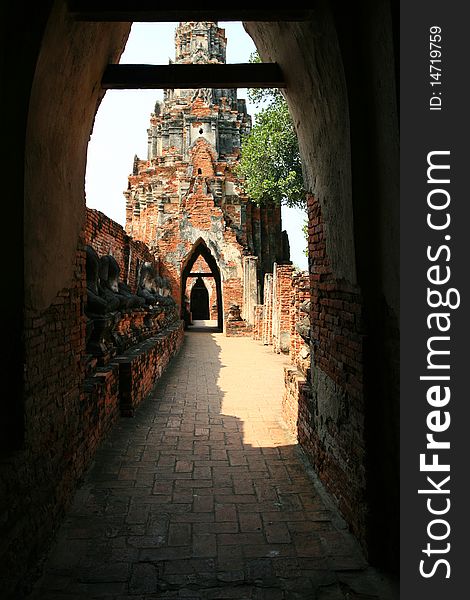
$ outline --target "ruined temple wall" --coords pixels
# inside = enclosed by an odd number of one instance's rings
[[[313,195],[308,197],[311,313],[311,390],[309,395],[304,391],[299,397],[299,413],[298,436],[299,441],[315,465],[320,477],[336,500],[341,511],[360,539],[364,539],[366,528],[366,509],[363,501],[366,484],[365,473],[365,432],[364,428],[363,347],[362,297],[357,286],[335,276],[328,256],[321,205]]]
[[[212,320],[218,320],[217,294],[215,281],[214,278],[205,278],[205,284],[209,294],[209,318]]]
[[[251,242],[254,252],[257,256],[261,256],[261,210],[259,206],[252,203],[250,213],[250,222]]]
[[[87,320],[84,314],[86,302],[86,256],[83,237],[76,251],[74,275],[71,285],[58,293],[47,310],[42,311],[26,310],[24,325],[25,349],[25,437],[22,449],[0,463],[0,488],[4,491],[0,501],[0,510],[3,516],[0,578],[7,589],[13,589],[20,574],[36,559],[35,550],[46,544],[69,505],[81,477],[89,466],[98,447],[123,412],[123,400],[128,399],[133,409],[141,402],[174,355],[180,350],[184,335],[181,321],[174,321],[167,330],[159,332],[143,344],[140,353],[131,350],[91,373],[86,373],[87,355],[85,345]],[[106,240],[110,231],[119,231],[118,225],[102,215],[102,236],[95,237],[95,242]],[[114,248],[117,256],[124,254],[117,237]]]
[[[241,307],[243,306],[243,294],[242,281],[239,277],[227,279],[222,282],[222,288],[223,306],[224,318],[228,315],[230,307],[234,305]]]
[[[283,247],[283,239],[281,225],[281,207],[276,205],[266,206],[258,206],[252,202],[248,202],[246,206],[244,224],[246,235],[247,244],[254,254],[258,259],[257,267],[258,271],[259,293],[261,300],[263,294],[264,280],[265,274],[273,272],[274,263],[281,263],[289,260],[289,256],[284,254]]]
[[[263,308],[262,323],[262,341],[264,345],[271,345],[273,342],[273,276],[271,273],[267,273],[264,278]]]
[[[120,274],[119,279],[128,285],[133,293],[137,292],[139,268],[144,262],[151,262],[158,272],[158,266],[153,255],[145,243],[133,239],[124,231],[123,227],[99,211],[86,208],[86,220],[83,233],[84,244],[92,246],[100,257],[109,254],[115,258],[120,268]]]
[[[312,21],[301,23],[246,23],[245,27],[253,38],[263,60],[277,62],[287,77],[285,95],[298,136],[309,209],[309,263],[312,304],[311,320],[313,348],[311,367],[311,393],[306,395],[298,432],[299,440],[363,546],[396,567],[398,552],[398,408],[399,404],[398,339],[399,258],[398,245],[399,218],[397,97],[395,86],[397,51],[394,47],[392,4],[386,0],[360,2],[355,8],[345,9],[332,2],[323,2]],[[384,550],[381,532],[385,532],[391,546]]]
[[[290,308],[290,345],[289,354],[291,363],[297,365],[300,351],[305,347],[305,342],[299,334],[296,328],[296,324],[305,317],[305,313],[300,310],[302,303],[310,299],[310,279],[308,273],[294,273],[292,279],[291,305]],[[303,369],[303,361],[298,366]]]
[[[162,213],[158,239],[158,250],[163,274],[169,278],[172,284],[173,296],[179,305],[181,301],[181,283],[182,271],[199,241],[203,240],[219,267],[222,284],[223,314],[226,315],[231,304],[243,305],[243,282],[242,247],[238,241],[235,231],[226,225],[222,208],[215,206],[212,198],[204,194],[204,187],[197,187],[196,191],[187,201],[184,207],[176,204],[165,204],[165,213]],[[198,271],[196,264],[192,271]]]
[[[236,176],[224,162],[216,162],[213,152],[201,137],[191,150],[193,174],[202,171],[193,178],[182,176],[181,168],[186,166],[180,160],[171,167],[141,161],[137,163],[138,174],[129,177],[130,190],[125,194],[128,199],[126,229],[128,234],[153,244],[157,247],[163,274],[171,281],[174,299],[181,304],[181,280],[182,272],[198,240],[202,239],[215,259],[221,273],[223,292],[223,313],[226,317],[231,305],[238,304],[244,317],[250,324],[253,318],[252,309],[262,291],[265,271],[271,271],[276,257],[282,257],[281,207],[257,207],[243,196],[237,195],[239,182]],[[247,278],[244,266],[244,256],[253,249],[257,259],[256,282],[250,277],[249,290],[245,290]],[[215,172],[224,172],[223,179],[213,177]],[[155,178],[164,182],[155,185]]]
[[[84,312],[86,301],[86,258],[84,246],[90,244],[100,256],[113,253],[132,290],[136,289],[137,261],[153,260],[147,246],[128,237],[122,227],[98,211],[86,209],[86,221],[76,250],[72,280],[68,286],[59,291],[46,310],[26,309],[24,325],[25,349],[25,435],[23,448],[0,466],[0,486],[7,492],[3,495],[0,508],[8,507],[8,517],[3,524],[1,577],[6,589],[14,587],[18,577],[34,559],[35,548],[41,548],[47,541],[68,507],[79,480],[89,465],[99,445],[119,418],[121,412],[122,374],[117,363],[111,363],[91,373],[85,373],[86,357],[85,343],[86,323]],[[182,344],[182,327],[175,327],[175,333],[160,343],[158,357],[151,355],[147,362],[153,364],[151,374],[159,373]]]
[[[116,368],[104,369],[85,386],[85,333],[86,321],[82,315],[86,300],[85,253],[80,242],[74,262],[73,280],[68,287],[60,290],[47,309],[40,311],[26,309],[24,322],[25,356],[24,398],[25,434],[23,448],[0,463],[0,486],[3,490],[1,508],[5,517],[2,524],[1,578],[3,586],[14,586],[19,577],[38,556],[34,553],[47,542],[70,502],[79,480],[88,466],[97,446],[118,417],[117,372]]]
[[[291,265],[281,265],[275,264],[273,273],[272,330],[273,350],[277,353],[288,353],[290,346],[290,333],[291,329],[290,314],[293,266]]]
[[[24,396],[25,434],[23,448],[0,463],[0,486],[3,490],[0,508],[6,516],[3,524],[1,577],[6,589],[14,587],[18,577],[28,566],[35,550],[47,542],[68,506],[80,478],[88,467],[99,445],[119,418],[122,408],[123,374],[119,361],[113,361],[91,373],[86,373],[87,355],[85,347],[87,318],[83,315],[86,303],[86,257],[84,246],[90,243],[100,255],[112,253],[124,271],[130,250],[136,260],[149,260],[153,257],[143,243],[131,240],[119,225],[98,211],[87,209],[87,220],[76,250],[72,282],[58,293],[46,310],[26,309],[24,322],[25,360]],[[157,334],[158,344],[150,352],[132,356],[131,375],[138,373],[141,363],[146,365],[144,377],[139,376],[139,389],[131,389],[133,406],[137,405],[174,354],[178,351],[183,339],[182,326],[175,321],[168,336],[164,332]],[[131,287],[136,285],[135,279],[130,278]]]
[[[204,258],[205,257],[199,256],[197,260],[195,262],[192,269],[193,272],[204,273],[209,273],[211,272],[210,268]]]
[[[273,275],[265,275],[264,304],[255,308],[254,339],[261,339],[266,346],[271,344],[274,352],[289,353],[292,366],[285,368],[285,390],[283,400],[283,418],[315,465],[318,473],[336,499],[344,516],[358,527],[356,532],[363,533],[364,521],[358,521],[358,507],[353,499],[361,497],[365,484],[364,459],[365,451],[362,346],[362,301],[358,288],[334,276],[328,255],[320,203],[310,194],[308,200],[310,273],[296,273],[292,265],[274,265]],[[299,310],[303,301],[311,299],[310,314],[311,356],[295,326],[305,315]]]
[[[253,339],[256,341],[262,341],[263,331],[263,318],[264,306],[260,304],[254,306],[254,312],[253,335]]]
[[[276,257],[282,258],[281,207],[257,207],[244,195],[241,183],[233,167],[239,156],[239,129],[246,121],[245,117],[240,121],[240,113],[229,108],[224,100],[213,106],[211,98],[199,96],[192,103],[187,99],[179,104],[175,103],[181,91],[168,92],[161,109],[163,115],[151,116],[151,136],[159,138],[149,161],[136,160],[126,193],[126,230],[128,234],[157,248],[163,273],[171,280],[174,299],[181,304],[182,273],[198,241],[202,239],[215,259],[221,274],[223,306],[222,311],[226,319],[230,307],[235,303],[239,306],[245,319],[251,324],[253,319],[253,305],[258,302],[258,294],[262,292],[264,274],[271,270]],[[172,116],[174,129],[183,135],[184,123],[189,127],[191,144],[169,146],[162,138],[161,130],[155,125],[164,123],[166,114]],[[249,277],[249,290],[245,290],[246,275],[242,258],[253,253],[258,260],[255,278]],[[236,124],[229,130],[224,126],[228,123]],[[219,129],[211,127],[217,122],[221,125]]]
[[[296,330],[296,324],[305,317],[305,313],[300,310],[303,302],[310,299],[310,278],[308,273],[293,273],[292,279],[290,313],[290,342],[289,355],[292,366],[284,368],[284,389],[282,401],[282,417],[289,430],[294,436],[299,437],[299,429],[306,430],[310,434],[314,433],[309,428],[310,422],[307,409],[311,406],[310,367],[310,349]]]
[[[25,584],[27,572],[43,552],[73,494],[101,434],[92,417],[101,410],[96,404],[91,408],[81,390],[84,374],[85,321],[82,316],[85,299],[85,254],[81,248],[80,236],[85,220],[84,187],[87,147],[96,111],[103,93],[100,83],[104,66],[118,61],[130,29],[130,24],[81,24],[71,18],[63,0],[38,6],[17,40],[22,48],[13,79],[1,81],[5,89],[14,86],[18,93],[15,103],[22,97],[25,104],[21,123],[15,122],[19,114],[10,113],[12,130],[19,141],[20,155],[12,160],[21,166],[18,180],[16,205],[24,207],[24,222],[20,226],[25,239],[18,238],[18,247],[24,247],[24,263],[16,266],[20,277],[24,267],[24,307],[21,329],[14,333],[23,346],[19,361],[23,386],[8,397],[8,403],[21,417],[10,424],[8,407],[2,421],[10,430],[7,437],[1,432],[0,483],[1,542],[0,547],[0,594],[2,598],[23,597],[21,590],[14,592],[16,586]],[[11,7],[10,18],[19,23],[24,21],[23,7]],[[30,60],[31,68],[24,70],[24,59]],[[106,419],[110,422],[113,418],[109,410]],[[23,255],[19,253],[18,263],[22,263]],[[16,371],[7,374],[15,379]]]

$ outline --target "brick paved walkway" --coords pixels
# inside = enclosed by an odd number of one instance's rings
[[[122,419],[102,447],[59,532],[33,596],[34,600],[82,600],[100,597],[115,600],[186,599],[285,600],[392,599],[386,583],[366,565],[356,544],[306,469],[295,442],[279,423],[285,359],[251,339],[227,338],[221,334],[187,333],[184,347],[148,400],[144,402],[134,419]]]

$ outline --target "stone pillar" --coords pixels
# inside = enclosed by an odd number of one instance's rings
[[[272,336],[273,292],[273,275],[270,273],[266,273],[264,281],[263,316],[263,320],[262,341],[264,345],[272,345]]]
[[[243,256],[243,301],[242,318],[252,325],[254,322],[254,308],[258,303],[258,282],[257,273],[258,257],[254,256]]]
[[[279,337],[280,333],[279,328],[279,317],[278,294],[278,267],[277,263],[274,263],[273,268],[272,293],[272,301],[271,310],[272,314],[271,318],[272,328],[272,338],[273,350],[278,353],[279,343]]]
[[[259,304],[254,307],[254,315],[253,338],[255,340],[261,340],[262,338],[263,324],[263,320],[264,306],[261,304]]]
[[[292,281],[293,265],[279,265],[275,263],[273,275],[273,295],[272,320],[273,350],[278,353],[283,352],[288,354],[290,346],[290,311],[292,288]]]

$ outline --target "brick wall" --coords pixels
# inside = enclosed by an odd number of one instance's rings
[[[130,348],[156,335],[170,327],[179,320],[176,309],[172,309],[158,307],[153,309],[144,308],[130,309],[120,312],[120,317],[116,318],[116,322],[112,330],[112,336],[115,349],[115,353],[120,354],[126,352]]]
[[[273,275],[273,307],[272,328],[273,350],[277,353],[288,353],[290,345],[290,334],[291,328],[290,315],[292,284],[293,265],[279,265],[275,264]]]
[[[258,341],[262,341],[263,329],[263,322],[264,306],[260,304],[259,305],[255,305],[254,310],[253,338],[254,340]]]
[[[297,331],[296,324],[306,315],[300,309],[302,303],[310,299],[310,279],[308,274],[302,273],[295,273],[292,278],[291,300],[290,313],[290,348],[289,352],[291,363],[295,364],[305,373],[305,365],[303,360],[299,359],[300,350],[305,347],[305,342]]]
[[[265,275],[264,304],[256,309],[256,319],[253,332],[255,340],[261,338],[264,344],[272,343],[274,352],[289,352],[292,366],[284,369],[285,389],[282,406],[283,417],[289,428],[296,436],[326,487],[336,500],[342,513],[359,539],[365,542],[367,507],[365,500],[365,446],[362,348],[362,300],[357,288],[344,280],[335,277],[326,249],[326,238],[320,205],[312,195],[307,201],[309,222],[309,274],[294,273],[292,265],[275,265],[273,276]],[[307,299],[311,299],[310,326],[310,356],[304,342],[296,330],[296,324],[304,315],[299,306]]]
[[[225,325],[225,333],[227,337],[240,337],[244,336],[251,337],[253,333],[253,326],[245,321],[232,321],[228,320]]]
[[[214,204],[213,198],[204,194],[204,182],[197,180],[194,185],[194,193],[185,198],[183,205],[178,202],[165,204],[165,209],[162,217],[161,234],[158,240],[158,248],[160,259],[160,273],[170,279],[172,287],[172,294],[178,305],[181,301],[181,281],[182,271],[196,249],[200,240],[204,241],[220,271],[222,283],[222,313],[226,315],[231,304],[238,304],[242,309],[243,297],[242,266],[242,247],[238,242],[236,232],[226,225],[222,209]],[[217,319],[217,309],[212,307],[217,304],[215,286],[206,278],[206,284],[213,290],[211,295],[211,318]],[[198,272],[200,266],[204,267],[205,259],[197,259],[191,271]],[[207,269],[207,264],[201,271]]]
[[[99,211],[87,208],[85,225],[83,233],[85,244],[92,246],[99,256],[112,255],[120,267],[119,279],[128,285],[135,294],[138,283],[137,279],[139,267],[143,262],[151,262],[156,267],[154,256],[146,244],[141,241],[133,239],[124,231],[123,227]]]
[[[273,278],[272,274],[268,273],[265,275],[264,282],[263,307],[263,315],[262,320],[263,324],[262,333],[262,340],[264,345],[272,345],[272,327],[273,305]]]
[[[272,343],[274,352],[289,352],[293,367],[285,369],[285,391],[283,399],[283,417],[290,429],[297,437],[327,488],[337,500],[338,506],[360,540],[365,540],[366,506],[364,502],[365,478],[364,404],[362,384],[362,343],[361,298],[357,288],[343,280],[335,278],[326,251],[325,233],[319,204],[311,195],[308,199],[310,274],[295,273],[291,265],[275,265],[273,276],[266,274],[264,290],[264,304],[255,309],[256,318],[253,330],[253,339],[262,339],[264,344]],[[300,311],[301,303],[311,299],[310,326],[312,356],[300,352],[307,347],[296,330],[296,324],[305,313]]]
[[[309,397],[310,391],[310,387],[303,374],[296,367],[284,367],[284,382],[285,386],[282,401],[282,417],[290,433],[298,437],[299,428],[304,427],[309,421],[305,412],[307,406],[311,405]]]
[[[24,321],[25,361],[24,388],[25,435],[22,449],[13,453],[2,455],[0,460],[1,514],[2,529],[0,551],[0,578],[5,598],[38,556],[36,550],[46,543],[69,501],[79,478],[88,464],[94,441],[99,435],[91,422],[85,426],[87,410],[83,403],[85,397],[81,386],[84,376],[83,359],[84,353],[85,323],[82,317],[86,291],[84,274],[85,266],[85,252],[79,251],[76,257],[73,279],[68,289],[60,291],[45,311],[26,310]],[[86,439],[83,430],[88,429]]]
[[[213,165],[215,158],[212,148],[203,138],[197,140],[194,146],[190,151],[192,158],[192,163],[195,169],[195,173],[199,174],[203,177],[213,177],[215,174]]]
[[[229,310],[232,305],[238,305],[242,310],[243,302],[243,291],[241,281],[239,278],[231,278],[224,281],[222,285],[223,307],[224,314],[226,319],[228,315]]]
[[[217,293],[215,279],[213,278],[206,279],[206,286],[209,292],[209,305],[210,319],[217,321],[218,319],[218,310]]]
[[[310,275],[312,357],[311,362],[311,395],[303,392],[299,396],[298,439],[330,493],[335,497],[340,509],[356,535],[364,542],[366,533],[365,472],[364,410],[363,387],[361,298],[357,288],[335,277],[326,251],[325,231],[319,202],[312,196],[308,196],[309,267]]]
[[[113,360],[113,365],[117,365],[119,378],[119,400],[120,408],[122,416],[133,416],[137,407],[150,392],[172,359],[178,352],[184,340],[183,321],[177,321],[155,336],[148,339],[137,347],[131,349]]]
[[[120,265],[124,265],[130,251],[131,261],[151,259],[150,251],[141,243],[135,243],[126,236],[121,227],[97,211],[88,211],[87,226],[76,253],[73,277],[68,288],[60,291],[45,311],[26,310],[24,321],[25,366],[24,383],[24,407],[25,427],[23,447],[19,450],[0,454],[0,596],[9,598],[19,581],[21,586],[27,587],[27,570],[32,568],[54,532],[70,502],[80,479],[90,463],[98,446],[119,417],[125,381],[117,361],[98,367],[96,359],[91,361],[85,350],[87,318],[83,315],[86,299],[86,257],[84,245],[91,244],[100,255],[111,251]],[[166,330],[168,323],[155,314],[138,308],[136,314],[127,313],[122,315],[119,334],[127,347],[138,336],[153,334],[156,338],[147,353],[145,347],[132,365],[132,375],[127,386],[132,391],[131,401],[134,407],[141,401],[183,342],[181,322],[172,318],[171,332]],[[139,322],[141,326],[137,335],[136,326]]]
[[[359,398],[362,394],[362,343],[361,298],[357,287],[353,286],[342,280],[335,279],[327,257],[324,231],[319,203],[311,195],[308,200],[309,236],[310,265],[311,309],[312,338],[316,347],[315,356],[315,364],[354,398]]]

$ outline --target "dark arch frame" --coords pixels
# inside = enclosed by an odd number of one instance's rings
[[[385,274],[384,263],[378,259],[377,249],[382,249],[382,234],[379,230],[380,222],[378,218],[387,207],[387,211],[394,206],[379,185],[381,180],[374,178],[372,182],[369,176],[372,170],[370,165],[380,164],[382,154],[377,151],[376,143],[387,136],[378,137],[382,130],[381,121],[376,118],[379,113],[375,111],[377,93],[372,94],[374,79],[368,75],[367,68],[376,65],[382,65],[390,50],[384,46],[382,58],[372,61],[367,52],[370,47],[372,27],[377,19],[383,19],[382,11],[367,12],[367,3],[354,13],[351,21],[349,15],[336,6],[330,10],[330,1],[321,5],[315,27],[322,27],[323,20],[332,13],[333,20],[327,32],[329,45],[334,45],[338,35],[343,56],[353,56],[350,50],[354,47],[355,39],[351,31],[351,22],[361,26],[359,30],[366,35],[361,45],[361,57],[368,60],[347,60],[344,67],[347,77],[349,91],[349,82],[354,86],[350,101],[350,118],[354,128],[354,146],[359,152],[350,149],[353,160],[355,188],[353,196],[356,202],[354,240],[357,232],[374,230],[372,236],[364,236],[363,241],[356,250],[356,256],[364,262],[364,280],[367,285],[365,306],[374,334],[368,341],[366,357],[371,362],[364,377],[365,386],[369,389],[367,406],[374,418],[376,411],[385,411],[389,405],[389,396],[398,399],[398,395],[394,394],[399,380],[393,376],[396,363],[396,354],[393,355],[395,340],[391,333],[399,330],[393,323],[389,324],[385,319],[391,319],[390,314],[394,315],[387,307],[382,278]],[[34,165],[33,182],[37,180],[36,174],[38,165],[46,160],[51,174],[55,166],[46,153],[38,156],[32,155],[25,135],[28,110],[35,104],[29,102],[31,85],[34,79],[35,85],[51,75],[53,69],[36,70],[37,60],[47,19],[51,12],[51,24],[47,26],[55,32],[56,24],[63,15],[52,13],[51,7],[62,4],[48,1],[37,8],[34,21],[21,21],[21,9],[11,5],[11,12],[23,26],[15,29],[16,44],[12,44],[6,35],[5,54],[10,60],[5,60],[7,84],[4,89],[9,90],[9,83],[16,90],[15,94],[7,93],[2,96],[2,106],[6,105],[3,111],[11,116],[7,124],[7,138],[10,151],[7,158],[8,164],[7,171],[15,173],[18,182],[23,181],[25,165]],[[379,478],[369,476],[368,483],[372,482],[378,488],[375,494],[377,507],[375,511],[380,518],[379,526],[375,522],[372,532],[377,539],[378,549],[382,550],[391,522],[389,514],[398,515],[392,492],[398,489],[389,471],[385,471],[380,456],[397,456],[394,450],[396,443],[395,436],[390,443],[391,420],[385,413],[381,420],[369,419],[370,425],[377,427],[378,422],[387,435],[374,435],[369,446],[370,453],[378,457]],[[10,316],[7,320],[7,328],[12,327],[12,331],[8,331],[6,338],[12,340],[13,348],[9,348],[7,356],[11,363],[5,361],[10,383],[17,381],[17,398],[22,399],[25,393],[23,388],[24,380],[23,365],[25,361],[24,353],[25,339],[17,334],[23,330],[23,308],[19,302],[9,306]],[[4,439],[0,435],[0,445],[5,441],[7,450],[14,448],[21,448],[24,442],[24,408],[22,400],[11,402],[5,404],[6,417],[0,425],[3,433],[4,425],[6,433]],[[6,207],[9,217],[9,234],[16,233],[20,242],[18,246],[21,250],[24,246],[23,241],[24,228],[23,220],[23,197]],[[5,280],[15,282],[11,287],[15,289],[18,297],[24,284],[23,269],[23,259],[20,251],[11,260],[6,262]],[[99,103],[94,96],[99,86],[92,88],[93,83],[87,81],[79,87],[91,100],[96,107]],[[72,162],[65,153],[61,158],[63,162],[59,163],[64,173],[68,176],[68,169],[77,169],[76,160]],[[306,98],[305,94],[295,93],[297,83],[293,81],[294,91],[291,104],[296,104],[298,98]],[[46,205],[40,209],[47,214],[52,213],[49,196],[56,196],[55,192],[48,196]],[[67,28],[73,40],[79,39],[79,27]],[[31,120],[30,130],[34,132],[38,129],[40,120]],[[389,545],[395,562],[399,556],[392,541]],[[72,124],[79,118],[83,121],[82,112],[74,110]],[[396,0],[390,0],[396,24],[397,22]],[[310,141],[315,137],[306,134],[306,149],[311,149]],[[73,140],[74,144],[85,139],[81,136],[66,136]],[[73,202],[61,203],[70,215],[70,207],[75,201],[74,197]],[[106,25],[106,31],[111,33],[120,25]],[[99,64],[100,73],[109,62],[109,55],[104,62]],[[63,35],[57,38],[67,47],[68,38]],[[27,197],[27,193],[21,194],[21,184],[14,192]],[[393,223],[398,222],[394,213],[389,214]],[[369,267],[371,272],[375,274],[374,279],[368,280]],[[18,53],[15,49],[18,45],[18,35],[22,52]],[[317,103],[313,95],[307,106]],[[335,25],[341,27],[341,34],[335,33]],[[298,82],[309,81],[306,77],[299,77]],[[304,71],[302,62],[299,67],[299,73],[308,72]],[[25,161],[23,154],[35,157]],[[312,39],[308,36],[304,38],[299,37],[299,46],[303,39]],[[25,246],[26,257],[30,252],[29,247]],[[315,172],[309,166],[309,171],[314,178]],[[44,138],[44,145],[49,144],[49,138]],[[378,223],[377,228],[371,226],[370,222]],[[398,403],[389,407],[398,410]],[[395,50],[394,57],[399,59],[399,53]],[[323,94],[328,99],[329,93],[323,90]],[[49,102],[56,104],[54,95]],[[63,192],[56,186],[58,196]],[[382,399],[380,403],[375,402],[378,396]],[[324,9],[330,11],[324,18]],[[376,362],[383,360],[383,364],[377,366]],[[349,190],[348,184],[344,183],[344,189]],[[370,204],[371,200],[377,201],[377,205]],[[34,271],[42,276],[41,269]],[[85,69],[75,69],[77,74]],[[12,419],[7,413],[12,410]],[[282,46],[278,49],[282,56]],[[339,69],[338,73],[343,73],[343,69]],[[361,76],[358,84],[358,72]],[[371,222],[371,205],[373,218]],[[393,33],[396,40],[396,29]],[[330,41],[330,30],[333,36]],[[27,423],[29,414],[25,416]],[[40,246],[42,251],[45,243]],[[16,431],[17,423],[20,430]],[[38,256],[44,255],[39,251]],[[391,71],[382,69],[386,73]],[[88,106],[85,99],[84,106]],[[375,327],[378,322],[380,327]]]
[[[203,239],[199,238],[186,259],[184,267],[181,274],[181,318],[185,318],[183,313],[185,304],[184,299],[187,279],[197,259],[202,255],[210,269],[215,281],[216,287],[218,329],[223,332],[223,312],[222,293],[221,276],[219,267],[215,258]]]

